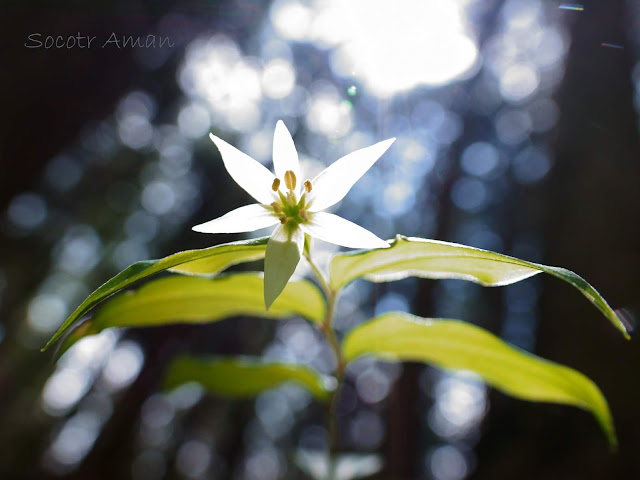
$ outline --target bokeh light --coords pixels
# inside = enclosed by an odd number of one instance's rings
[[[313,42],[321,48],[331,48],[331,67],[337,76],[360,79],[375,95],[386,97],[423,85],[435,86],[446,84],[468,72],[474,66],[478,54],[476,45],[465,25],[463,2],[403,0],[392,6],[382,1],[357,1],[346,4],[337,1],[325,2],[315,2],[307,6],[295,0],[274,2],[271,11],[271,18],[276,29],[283,37],[291,40]]]
[[[159,17],[156,28],[176,37],[175,51],[132,52],[133,63],[154,76],[126,84],[99,118],[90,118],[69,144],[49,153],[32,183],[9,197],[0,226],[22,254],[0,266],[0,308],[11,307],[0,323],[0,343],[22,349],[24,365],[83,299],[106,279],[135,262],[218,241],[212,237],[192,237],[189,226],[242,200],[243,192],[234,192],[207,133],[214,132],[270,168],[274,124],[283,118],[293,134],[304,171],[311,177],[344,154],[395,135],[396,143],[333,210],[388,239],[397,233],[455,241],[536,261],[544,260],[546,237],[530,196],[547,187],[558,161],[554,147],[563,95],[558,88],[563,80],[571,41],[569,16],[585,10],[564,8],[537,0],[480,1],[476,0],[397,1],[277,0],[271,3],[228,1],[220,18],[174,11]],[[191,384],[160,394],[154,382],[170,355],[193,346],[207,353],[257,353],[269,360],[300,363],[329,375],[337,363],[318,329],[299,317],[273,323],[225,345],[187,329],[156,334],[161,339],[149,346],[142,332],[104,332],[76,343],[33,389],[50,430],[41,463],[47,471],[62,475],[82,466],[111,417],[128,408],[121,400],[133,385],[138,402],[125,444],[131,452],[126,472],[133,478],[293,478],[298,472],[288,463],[292,447],[317,454],[327,448],[327,433],[312,395],[293,384],[262,393],[254,403],[238,406],[206,395],[201,386]],[[398,285],[354,282],[342,292],[334,325],[340,336],[377,314],[423,308],[421,313],[476,321],[522,349],[533,351],[537,342],[541,284],[538,278],[488,294],[461,282],[439,282],[431,289],[416,281]],[[420,374],[421,423],[417,426],[424,477],[447,480],[469,478],[475,469],[474,446],[483,433],[482,423],[490,406],[485,385],[472,375],[423,369]],[[384,453],[391,434],[388,413],[403,366],[364,357],[350,365],[337,407],[345,450]],[[335,246],[316,241],[317,260],[325,271]],[[632,77],[636,104],[640,106],[640,68],[637,63]],[[634,323],[636,315],[631,307],[620,314]],[[300,264],[297,276],[309,274],[308,266]],[[369,456],[370,464],[381,466],[380,456]],[[215,325],[225,332],[237,332],[227,325]],[[27,259],[34,276],[27,279]],[[613,42],[607,50],[620,53]]]

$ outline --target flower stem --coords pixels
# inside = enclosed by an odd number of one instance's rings
[[[320,286],[325,294],[327,302],[327,307],[324,319],[321,328],[336,358],[336,365],[333,374],[337,381],[337,388],[331,393],[327,402],[326,417],[329,439],[329,467],[328,480],[333,480],[335,473],[335,459],[338,448],[337,402],[344,379],[345,364],[340,347],[332,323],[336,300],[337,292],[330,288],[322,273],[312,260],[310,256],[309,250],[305,247],[304,254]]]
[[[308,262],[312,270],[314,275],[325,295],[328,303],[328,308],[325,317],[325,323],[331,323],[331,317],[333,314],[333,305],[329,303],[335,300],[335,293],[329,286],[322,273],[312,260],[309,252],[305,248],[304,255]]]

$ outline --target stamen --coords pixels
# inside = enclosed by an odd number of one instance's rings
[[[281,182],[279,178],[275,178],[273,181],[272,186],[273,187],[271,187],[274,192],[278,190]]]
[[[309,221],[309,217],[307,211],[303,209],[301,209],[299,213],[299,216],[305,221]]]
[[[272,202],[271,205],[274,211],[274,212],[278,214],[282,212],[282,208],[280,204],[277,202]]]
[[[279,220],[282,225],[286,224],[287,220],[287,218],[283,215],[279,217]]]
[[[287,187],[290,191],[294,190],[296,186],[296,177],[294,172],[290,170],[288,170],[287,172],[286,170],[284,177],[285,183]]]
[[[304,183],[304,186],[307,193],[310,193],[312,190],[312,185],[311,181],[307,179]]]

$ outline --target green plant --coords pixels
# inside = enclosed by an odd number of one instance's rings
[[[135,263],[94,291],[68,318],[44,348],[49,347],[96,305],[136,282],[166,270],[177,275],[152,280],[134,292],[124,293],[107,302],[94,316],[71,331],[62,344],[63,351],[82,338],[112,327],[147,327],[175,323],[208,323],[239,315],[277,319],[300,315],[322,331],[337,360],[333,376],[325,376],[305,366],[241,357],[182,357],[175,359],[166,375],[167,389],[196,380],[212,393],[233,397],[250,397],[287,381],[295,382],[327,406],[330,458],[336,460],[337,426],[335,408],[348,363],[368,354],[389,361],[418,361],[449,369],[473,371],[492,386],[512,396],[532,401],[573,405],[592,413],[614,449],[617,443],[611,415],[604,396],[593,382],[577,371],[517,349],[479,327],[458,320],[420,318],[405,312],[386,313],[353,328],[341,342],[333,326],[335,307],[342,289],[353,281],[389,282],[409,277],[467,280],[485,286],[505,286],[543,272],[571,284],[594,304],[627,339],[626,327],[599,293],[582,278],[569,270],[532,263],[489,251],[441,241],[399,236],[388,242],[343,219],[320,211],[342,199],[349,189],[386,150],[394,140],[382,142],[344,157],[302,188],[296,182],[300,175],[295,147],[285,126],[279,121],[273,148],[277,177],[222,140],[212,136],[232,177],[259,202],[193,228],[205,232],[241,232],[278,224],[271,237],[234,242],[203,249],[180,252],[161,259]],[[310,235],[342,245],[366,249],[333,255],[326,278],[314,261]],[[230,266],[265,258],[265,273],[221,273]],[[316,284],[307,280],[289,281],[302,255],[310,265]],[[341,461],[335,460],[317,476],[335,478]],[[288,190],[280,191],[281,176]]]

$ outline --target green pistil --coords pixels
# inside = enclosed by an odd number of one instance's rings
[[[287,203],[281,205],[282,209],[282,213],[280,217],[284,216],[287,222],[293,223],[297,225],[303,223],[307,223],[309,219],[309,215],[307,211],[299,204],[293,204]]]

